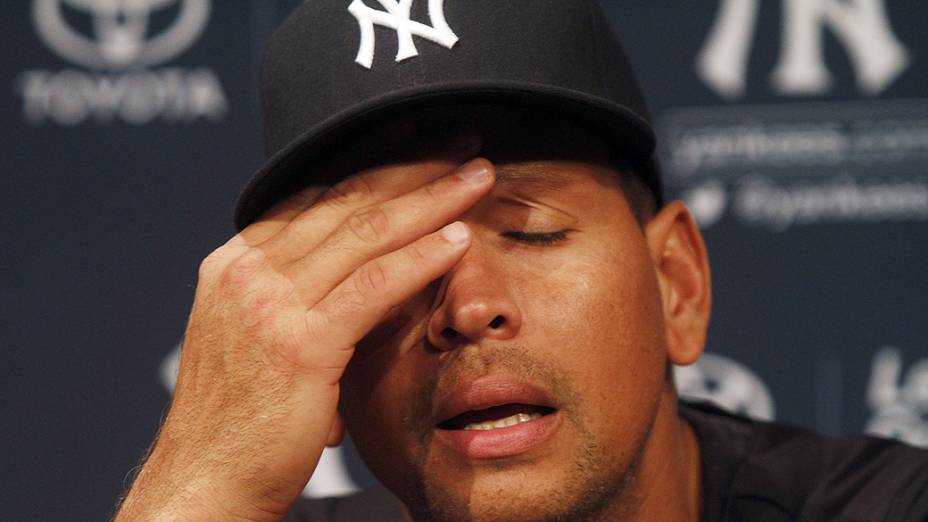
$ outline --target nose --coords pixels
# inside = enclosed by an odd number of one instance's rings
[[[501,265],[480,251],[476,244],[471,249],[453,270],[446,275],[438,295],[439,304],[430,317],[428,328],[428,338],[431,344],[440,350],[446,351],[487,339],[494,340],[506,340],[515,337],[521,328],[522,320],[521,313]]]

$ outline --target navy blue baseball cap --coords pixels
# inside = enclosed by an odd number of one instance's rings
[[[620,155],[636,165],[635,171],[651,191],[658,206],[663,205],[663,191],[655,153],[655,137],[642,91],[623,50],[597,0],[313,0],[301,3],[275,32],[265,50],[260,81],[262,112],[267,160],[243,190],[235,210],[235,225],[242,230],[299,184],[313,185],[314,161],[334,144],[383,114],[429,105],[478,103],[503,105],[534,106],[559,114],[566,114],[604,129]]]

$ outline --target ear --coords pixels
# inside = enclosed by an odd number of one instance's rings
[[[340,413],[336,413],[335,418],[330,429],[326,444],[327,447],[337,447],[342,443],[345,432],[344,424]]]
[[[711,285],[708,259],[703,239],[688,209],[678,200],[665,206],[645,227],[646,239],[656,271],[662,299],[669,361],[677,365],[686,365],[695,362],[703,352],[711,307]]]

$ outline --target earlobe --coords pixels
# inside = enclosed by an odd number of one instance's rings
[[[326,443],[326,447],[336,447],[340,445],[344,438],[345,431],[343,422],[340,413],[337,413],[334,419],[327,438]]]
[[[669,361],[677,365],[686,365],[695,362],[703,352],[711,307],[711,281],[708,259],[703,239],[692,217],[686,207],[681,202],[672,202],[663,208],[646,226],[645,234],[659,284],[662,301]]]

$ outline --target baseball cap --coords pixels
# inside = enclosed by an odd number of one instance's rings
[[[655,137],[642,91],[620,42],[610,27],[597,0],[310,0],[298,6],[275,32],[265,50],[260,79],[261,106],[267,159],[239,196],[234,218],[237,228],[243,229],[290,192],[295,184],[312,185],[316,160],[339,141],[384,114],[429,105],[475,103],[538,107],[559,114],[568,114],[604,130],[621,155],[637,166],[635,170],[661,207],[663,195],[659,170],[655,157]]]

